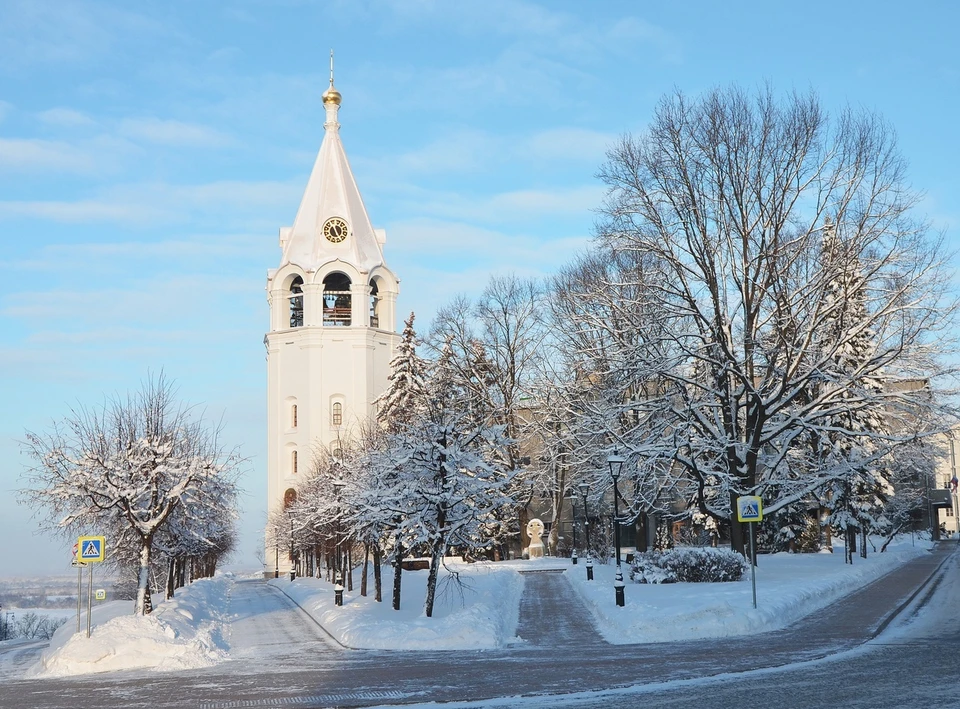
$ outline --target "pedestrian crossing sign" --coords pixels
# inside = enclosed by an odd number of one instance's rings
[[[741,496],[737,498],[737,518],[739,522],[757,522],[762,521],[762,504],[760,496]]]
[[[105,538],[102,536],[86,536],[78,538],[78,561],[85,563],[94,563],[104,561],[105,555]]]

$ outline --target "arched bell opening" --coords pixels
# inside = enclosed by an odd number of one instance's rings
[[[380,306],[381,300],[379,296],[379,289],[376,279],[371,279],[369,283],[370,291],[370,295],[369,326],[375,328],[380,328]]]
[[[304,309],[303,280],[301,276],[296,276],[291,282],[289,292],[287,296],[289,303],[289,325],[291,328],[302,327],[304,323]]]
[[[351,283],[349,277],[342,273],[336,272],[325,277],[323,281],[323,326],[351,326],[351,293],[350,289]]]

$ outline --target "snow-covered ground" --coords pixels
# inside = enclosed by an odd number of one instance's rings
[[[587,582],[583,560],[575,567],[566,558],[470,564],[449,560],[449,570],[459,575],[461,584],[445,579],[431,619],[422,613],[427,571],[404,572],[401,611],[390,608],[392,576],[388,567],[383,568],[383,603],[373,601],[372,578],[368,597],[359,596],[359,573],[355,575],[355,591],[346,593],[343,607],[335,607],[333,585],[319,579],[276,579],[268,582],[294,600],[334,638],[348,647],[402,650],[440,650],[502,648],[515,643],[524,578],[518,571],[561,568],[590,613],[599,632],[611,643],[638,643],[747,634],[774,629],[788,624],[862,586],[909,559],[926,552],[929,543],[904,543],[845,566],[842,554],[761,555],[757,572],[757,609],[753,608],[749,572],[741,582],[717,584],[626,585],[626,608],[616,608],[612,564],[594,564],[595,581]],[[208,666],[231,657],[231,620],[230,595],[238,580],[232,573],[200,581],[178,592],[176,598],[159,604],[152,617],[134,617],[130,601],[105,604],[94,610],[92,638],[76,633],[73,622],[60,629],[39,662],[29,671],[31,676],[59,676],[138,668],[166,670]],[[264,612],[277,613],[277,608],[264,602]]]

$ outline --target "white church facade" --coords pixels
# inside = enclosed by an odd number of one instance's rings
[[[360,424],[375,417],[374,402],[388,385],[389,365],[397,343],[395,306],[400,283],[384,261],[385,232],[372,226],[340,139],[338,116],[342,95],[334,88],[332,66],[330,85],[323,95],[326,116],[323,140],[292,226],[279,229],[279,244],[282,252],[279,267],[268,272],[266,287],[270,313],[269,330],[264,339],[267,352],[267,475],[268,515],[296,497],[297,483],[307,475],[315,452],[321,448],[335,452],[341,442],[353,436]],[[265,553],[265,574],[285,573],[290,567],[289,556],[270,546]]]

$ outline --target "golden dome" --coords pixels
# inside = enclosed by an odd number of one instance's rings
[[[340,92],[336,90],[332,83],[330,86],[322,95],[323,104],[331,104],[340,105],[342,98]]]

